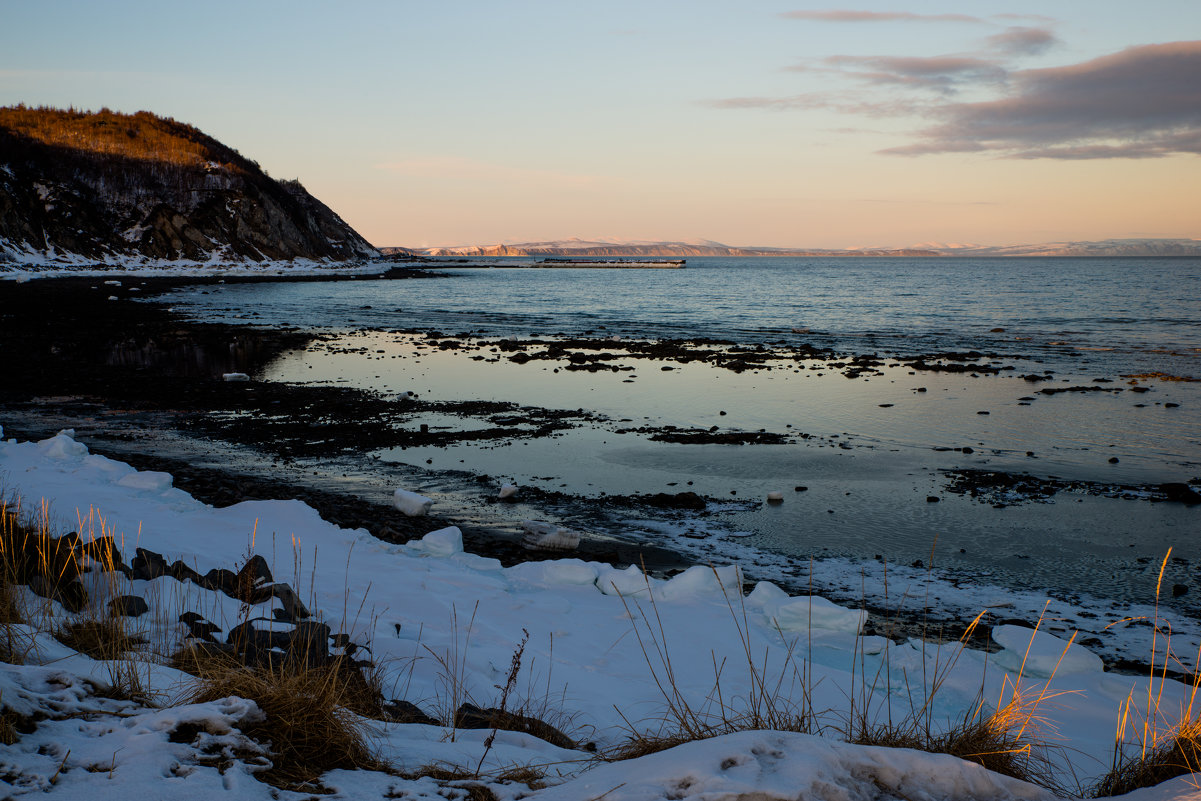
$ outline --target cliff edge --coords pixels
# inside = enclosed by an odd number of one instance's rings
[[[256,262],[304,259],[343,263],[378,256],[378,251],[298,182],[273,180],[254,162],[192,126],[146,112],[129,115],[105,110],[90,112],[19,106],[0,108],[0,261],[20,264],[149,261],[186,262]]]

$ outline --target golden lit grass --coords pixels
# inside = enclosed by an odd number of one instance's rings
[[[1091,789],[1094,798],[1121,795],[1141,788],[1153,786],[1178,776],[1201,772],[1201,716],[1196,703],[1201,684],[1201,672],[1193,672],[1191,691],[1181,709],[1164,710],[1163,694],[1171,664],[1187,673],[1190,666],[1181,663],[1171,648],[1171,628],[1159,618],[1158,610],[1164,571],[1171,555],[1170,548],[1162,561],[1157,582],[1151,658],[1146,695],[1140,711],[1132,694],[1123,701],[1117,727],[1112,768]],[[1201,647],[1192,665],[1194,671],[1201,670]],[[1131,741],[1138,747],[1128,752],[1127,745]],[[1133,733],[1128,741],[1127,732]]]
[[[1201,771],[1201,720],[1191,719],[1180,725],[1157,745],[1136,758],[1120,762],[1103,777],[1092,789],[1092,796],[1099,797],[1122,795],[1141,788],[1154,786],[1176,777]]]
[[[299,663],[275,667],[246,667],[233,658],[209,654],[193,661],[198,676],[188,702],[202,703],[235,696],[254,701],[266,716],[259,722],[242,724],[243,733],[255,740],[269,745],[274,766],[262,776],[276,786],[287,787],[303,785],[334,769],[380,769],[384,767],[369,747],[365,721],[351,710],[355,708],[366,708],[377,702],[365,695],[370,691],[356,670],[335,663],[318,667],[306,666]]]

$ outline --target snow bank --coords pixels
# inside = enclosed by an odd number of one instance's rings
[[[940,688],[929,708],[935,727],[960,717],[984,698],[993,703],[1012,682],[1033,629],[998,625],[993,634],[1004,650],[993,655],[949,645],[858,636],[865,615],[816,596],[793,597],[766,581],[742,598],[742,571],[735,566],[692,567],[667,580],[645,576],[637,566],[619,567],[571,558],[502,567],[499,561],[463,552],[462,532],[450,526],[403,545],[380,542],[365,531],[339,529],[300,501],[249,501],[215,510],[173,486],[167,473],[139,473],[125,464],[93,454],[67,430],[39,443],[0,442],[0,475],[30,510],[46,498],[54,526],[113,534],[127,559],[138,545],[199,571],[238,568],[250,553],[264,557],[278,580],[290,581],[315,618],[371,649],[386,688],[432,711],[446,702],[446,664],[457,664],[463,691],[478,704],[495,704],[517,644],[529,633],[518,682],[520,703],[549,709],[574,738],[611,746],[623,740],[629,720],[652,731],[664,722],[663,673],[648,665],[660,649],[670,658],[672,690],[698,710],[713,702],[715,665],[727,704],[746,699],[755,681],[746,671],[748,652],[770,680],[784,675],[786,691],[805,691],[828,734],[835,739],[851,698],[870,700],[877,714],[905,715],[911,696],[924,703],[920,677],[940,675]],[[53,717],[0,753],[5,778],[26,792],[40,792],[63,764],[54,797],[270,798],[255,779],[255,746],[239,741],[238,723],[254,713],[246,701],[156,710],[93,696],[81,676],[103,683],[108,665],[74,654],[41,631],[13,626],[34,661],[54,662],[49,667],[0,665],[0,705],[24,714],[57,707],[57,716],[87,709],[87,717]],[[530,799],[619,799],[974,798],[1043,798],[1045,793],[947,757],[863,748],[803,735],[751,732],[695,743],[635,761],[595,767],[589,754],[554,747],[524,735],[501,733],[487,765],[554,764],[564,784],[528,794]],[[1074,643],[1049,689],[1072,691],[1039,710],[1057,730],[1076,775],[1086,782],[1109,768],[1116,710],[1126,698],[1146,699],[1147,679],[1103,672],[1095,655]],[[246,608],[234,599],[166,576],[149,581],[119,579],[118,591],[148,599],[152,613],[138,619],[169,643],[183,637],[179,609],[198,610],[225,634],[247,616],[272,618],[268,604]],[[370,724],[385,757],[410,770],[435,761],[474,769],[488,732],[448,732],[441,727]],[[340,771],[325,777],[336,798],[439,798],[436,782]],[[171,742],[167,731],[183,718],[200,722],[208,742],[247,754],[224,772],[197,762],[198,744]],[[1024,683],[1049,674],[1067,642],[1039,632],[1030,650]],[[145,675],[149,690],[166,698],[179,697],[180,674],[161,667]],[[1190,689],[1170,679],[1162,684],[1162,710],[1181,708]],[[30,597],[57,620],[69,619],[58,604]],[[1168,795],[1142,794],[1139,801],[1183,797],[1176,782]],[[497,786],[502,799],[515,799],[516,788]],[[87,765],[112,765],[112,775]],[[808,684],[790,690],[799,675]]]

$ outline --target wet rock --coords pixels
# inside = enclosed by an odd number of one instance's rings
[[[1159,485],[1159,489],[1168,501],[1183,503],[1190,506],[1201,503],[1201,495],[1189,486],[1188,484],[1176,482],[1163,483]]]
[[[927,503],[936,503],[940,502],[940,497],[931,495],[926,498]]]
[[[1189,589],[1187,585],[1177,583],[1173,585],[1172,590],[1173,597],[1179,597],[1188,593]]]

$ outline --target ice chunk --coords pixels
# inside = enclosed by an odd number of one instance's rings
[[[868,614],[864,611],[846,608],[818,596],[805,596],[767,605],[764,610],[770,620],[783,631],[804,632],[810,629],[857,632]]]
[[[581,538],[580,534],[544,521],[536,521],[526,520],[521,523],[524,533],[522,544],[528,549],[555,550],[571,550],[577,548]]]
[[[739,569],[733,565],[716,568],[698,565],[689,568],[668,580],[657,593],[658,597],[668,600],[677,601],[703,596],[735,598],[741,594],[741,578]]]
[[[423,516],[428,514],[434,500],[420,494],[402,489],[397,489],[394,493],[394,506],[407,516]]]
[[[461,530],[455,526],[450,526],[426,534],[421,540],[422,549],[431,554],[448,556],[463,552],[463,542]]]
[[[155,471],[142,471],[128,474],[117,480],[118,485],[136,489],[152,491],[163,491],[172,487],[173,477],[170,473]]]
[[[752,607],[764,607],[770,604],[777,604],[788,599],[788,594],[772,582],[760,581],[745,599],[745,605]]]
[[[506,483],[500,487],[498,494],[498,498],[503,499],[509,498],[517,493],[518,489],[516,485]]]
[[[250,377],[246,373],[236,372],[229,373],[224,373],[222,376],[223,380],[229,382],[240,382],[249,381]]]
[[[777,491],[767,492],[767,499],[766,497],[768,503],[782,503],[784,498],[782,492]]]
[[[53,437],[38,443],[39,448],[46,458],[65,461],[77,459],[87,455],[88,451],[86,446],[74,440],[74,429],[64,429]]]
[[[534,584],[545,586],[559,585],[582,586],[595,584],[599,574],[598,565],[577,559],[559,559],[521,563],[509,568],[509,574]]]
[[[1083,646],[1060,639],[1051,634],[1018,625],[1007,624],[993,627],[991,637],[1005,649],[994,656],[995,661],[1000,667],[1016,673],[1020,668],[1024,676],[1047,678],[1055,674],[1102,672],[1103,664],[1101,658]],[[1026,665],[1022,669],[1023,658]]]
[[[653,579],[649,579],[637,565],[631,565],[624,570],[608,567],[601,567],[596,582],[597,587],[606,595],[632,596],[649,594],[649,587],[655,583]]]

